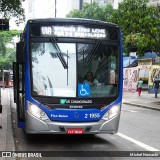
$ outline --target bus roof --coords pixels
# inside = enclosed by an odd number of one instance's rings
[[[49,23],[58,22],[56,23],[61,22],[76,23],[80,24],[84,24],[99,25],[106,26],[115,27],[119,28],[120,27],[116,24],[110,22],[106,22],[98,20],[89,19],[77,18],[46,18],[44,19],[34,19],[28,20],[27,24],[28,23]]]

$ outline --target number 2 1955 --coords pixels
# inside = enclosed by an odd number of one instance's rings
[[[100,113],[89,113],[91,114],[86,113],[85,116],[86,120],[88,118],[94,118],[92,119],[96,118],[100,118]]]

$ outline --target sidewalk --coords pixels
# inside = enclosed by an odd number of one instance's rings
[[[140,107],[148,108],[158,110],[160,110],[160,95],[159,93],[157,98],[154,98],[154,94],[150,94],[146,91],[142,91],[141,94],[141,96],[139,97],[137,92],[133,93],[129,92],[124,92],[123,95],[123,101],[122,99],[123,104],[128,104]]]
[[[1,96],[2,104],[2,113],[0,113],[0,123],[2,127],[2,129],[0,129],[0,151],[4,152],[5,151],[15,151],[14,144],[12,128],[11,117],[10,99],[10,96],[9,89],[2,89],[1,87],[1,94],[2,98]],[[0,159],[1,160],[6,159],[1,157],[3,155],[0,155]],[[12,159],[12,160],[15,158],[6,158],[8,159],[6,160]]]

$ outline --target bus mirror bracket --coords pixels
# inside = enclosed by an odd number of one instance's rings
[[[13,62],[13,74],[14,88],[14,103],[17,103],[17,87],[18,77],[17,72],[18,74],[17,67],[17,63],[15,62]]]
[[[17,105],[17,113],[18,121],[24,121],[24,98],[23,100],[24,96],[22,99],[22,95],[24,94],[24,86],[23,84],[24,78],[23,74],[24,76],[24,65],[16,62],[13,62],[13,72],[14,88],[14,101]]]
[[[24,48],[24,42],[20,42],[16,44],[16,62],[19,64],[24,64],[24,58],[25,48],[24,50],[25,46]]]

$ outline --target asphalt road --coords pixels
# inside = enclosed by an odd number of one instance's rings
[[[119,132],[114,135],[103,134],[97,135],[38,135],[26,136],[21,129],[17,128],[16,120],[16,116],[15,105],[12,98],[11,102],[12,114],[13,132],[15,143],[15,147],[16,151],[75,151],[92,151],[93,153],[102,154],[98,151],[141,151],[147,151],[160,150],[160,124],[159,126],[160,118],[160,111],[158,111],[137,107],[127,105],[123,105],[122,108],[120,123],[119,128]],[[129,160],[127,159],[134,160],[139,160],[144,159],[144,157],[100,157],[87,157],[87,159],[98,160]],[[41,158],[46,160],[50,159],[64,160],[70,160],[75,159],[73,160],[86,159],[82,157],[82,153],[81,153],[75,157],[67,157]],[[146,157],[145,156],[145,160],[160,159],[158,158]],[[11,97],[13,96],[13,92],[10,90]],[[26,159],[24,158],[17,158],[20,159]],[[29,159],[34,159],[32,158],[26,158]]]

